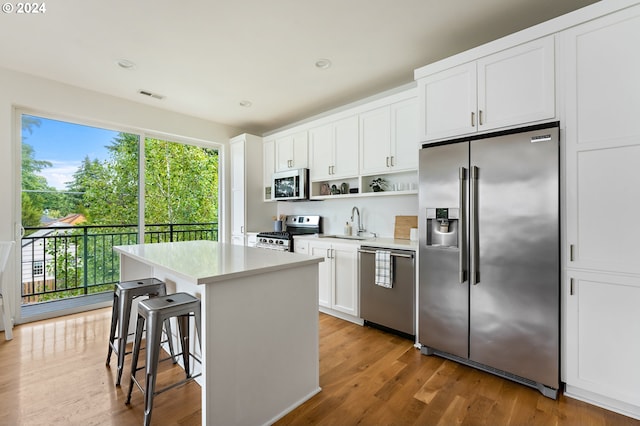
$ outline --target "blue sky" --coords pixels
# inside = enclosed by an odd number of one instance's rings
[[[54,166],[43,169],[40,174],[46,178],[49,185],[61,190],[65,190],[65,183],[71,181],[73,173],[77,170],[83,159],[87,156],[91,159],[98,159],[102,160],[108,158],[108,151],[105,147],[111,144],[113,139],[120,132],[93,127],[49,119],[41,117],[36,117],[42,122],[39,127],[34,126],[31,133],[23,131],[22,135],[24,143],[31,145],[34,149],[36,159],[49,161]]]

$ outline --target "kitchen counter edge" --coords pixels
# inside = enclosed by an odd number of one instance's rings
[[[338,236],[326,236],[322,234],[314,234],[312,235],[295,235],[294,239],[313,241],[320,241],[352,244],[359,246],[365,246],[386,248],[395,249],[402,249],[406,250],[417,251],[418,247],[418,241],[414,241],[402,239],[388,238],[383,238],[379,237],[361,240],[350,239],[346,238],[341,238]]]
[[[294,253],[266,250],[249,247],[211,241],[189,241],[185,242],[142,244],[116,246],[112,247],[116,252],[152,266],[163,268],[194,284],[207,284],[256,275],[268,272],[293,268],[323,262],[323,258]]]

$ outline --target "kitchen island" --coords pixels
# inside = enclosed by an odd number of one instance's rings
[[[167,284],[167,293],[186,292],[201,298],[202,306],[202,351],[192,348],[202,359],[202,375],[199,379],[202,389],[202,425],[264,425],[272,423],[320,391],[319,381],[318,328],[318,263],[324,259],[295,253],[268,250],[208,241],[184,242],[117,246],[113,249],[120,254],[120,279],[125,281],[154,276]]]

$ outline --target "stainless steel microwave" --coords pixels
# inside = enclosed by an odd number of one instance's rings
[[[285,201],[290,200],[304,200],[308,199],[308,169],[304,168],[302,169],[295,169],[274,173],[272,180],[272,199],[275,200]]]

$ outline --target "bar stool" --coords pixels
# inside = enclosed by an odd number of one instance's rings
[[[126,402],[129,406],[134,382],[143,393],[145,402],[144,426],[149,425],[150,421],[154,396],[165,391],[188,382],[202,374],[192,375],[190,364],[190,356],[196,361],[202,363],[195,355],[190,353],[189,338],[189,317],[194,316],[198,342],[201,348],[201,305],[199,299],[187,293],[177,293],[169,295],[152,298],[140,302],[138,306],[138,312],[131,367],[131,379]],[[186,377],[185,379],[157,391],[155,390],[157,370],[161,343],[162,324],[173,317],[177,317],[181,344],[181,351]],[[146,365],[140,368],[137,367],[145,320],[146,322]],[[136,372],[144,369],[146,372],[144,389],[135,377]]]
[[[110,332],[108,353],[105,365],[109,365],[112,352],[115,352],[118,358],[117,365],[117,369],[116,386],[120,386],[124,363],[125,355],[132,352],[126,352],[126,340],[127,340],[132,303],[135,298],[142,296],[148,296],[152,298],[166,295],[166,284],[155,278],[148,278],[143,279],[121,282],[115,285]],[[171,335],[171,326],[169,321],[166,321],[165,327],[171,355],[176,363]]]

